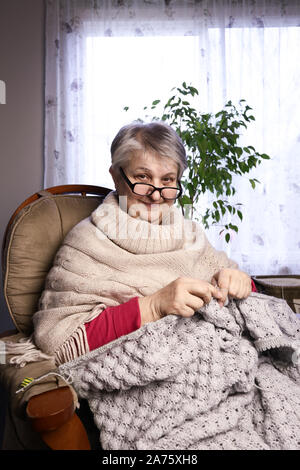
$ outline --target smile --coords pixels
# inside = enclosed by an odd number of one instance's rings
[[[158,203],[148,203],[144,202],[142,203],[149,207],[154,206],[159,206],[162,204]]]

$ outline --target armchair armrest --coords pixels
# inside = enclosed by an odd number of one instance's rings
[[[70,388],[68,386],[48,391],[38,395],[33,396],[29,401],[26,408],[27,416],[32,425],[33,429],[41,435],[43,441],[53,450],[90,450],[91,448],[87,434],[83,425],[74,411],[73,398]]]
[[[22,367],[18,367],[10,363],[11,356],[9,354],[5,354],[5,349],[2,355],[2,362],[0,365],[0,383],[6,391],[11,407],[12,413],[17,415],[20,419],[26,419],[26,408],[27,404],[32,397],[39,394],[68,385],[62,378],[50,375],[30,386],[20,393],[16,393],[24,379],[28,377],[36,378],[46,374],[56,369],[54,358],[46,359],[41,361],[29,363]],[[2,337],[1,341],[5,344],[6,341],[13,342],[17,342],[25,336],[20,333],[10,336]],[[74,409],[75,409],[78,403],[77,394],[70,385],[69,387],[71,391],[72,389]]]
[[[73,399],[72,394],[68,386],[48,391],[38,395],[33,396],[29,401],[26,407],[26,414],[33,428],[36,432],[45,432],[55,430],[71,418],[74,412]]]
[[[76,413],[74,412],[78,404],[77,394],[71,385],[67,384],[63,379],[54,375],[49,375],[20,392],[16,393],[25,377],[38,378],[56,369],[54,359],[49,359],[37,362],[30,363],[21,368],[15,366],[9,363],[10,356],[5,356],[5,364],[0,364],[0,382],[6,391],[9,403],[10,415],[18,420],[24,421],[29,423],[34,431],[39,434],[44,442],[52,449],[90,449],[89,441],[84,428]],[[1,341],[18,341],[23,335],[19,333],[12,335],[2,336]]]

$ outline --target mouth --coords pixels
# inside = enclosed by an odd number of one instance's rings
[[[146,205],[150,205],[148,206],[153,205],[160,205],[161,203],[148,202],[141,200],[142,203]]]
[[[150,207],[155,206],[155,208],[157,208],[162,204],[158,203],[149,203],[143,202],[143,204],[147,206],[148,208],[152,208]]]

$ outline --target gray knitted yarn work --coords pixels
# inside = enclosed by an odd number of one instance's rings
[[[299,364],[300,334],[300,322],[285,301],[253,292],[249,298],[241,301],[231,300],[222,310],[214,300],[189,318],[170,315],[137,330],[58,368],[59,373],[72,378],[73,384],[79,396],[88,400],[96,424],[100,431],[100,440],[103,449],[175,450],[222,449],[300,449],[300,371]]]

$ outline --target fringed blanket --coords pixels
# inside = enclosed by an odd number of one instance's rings
[[[242,449],[300,449],[300,322],[285,301],[253,292],[248,299],[240,301],[232,300],[222,310],[214,299],[191,318],[169,315],[156,322],[146,324],[141,328],[58,368],[59,373],[71,379],[79,397],[87,399],[100,433],[100,441],[103,449],[153,450]]]

